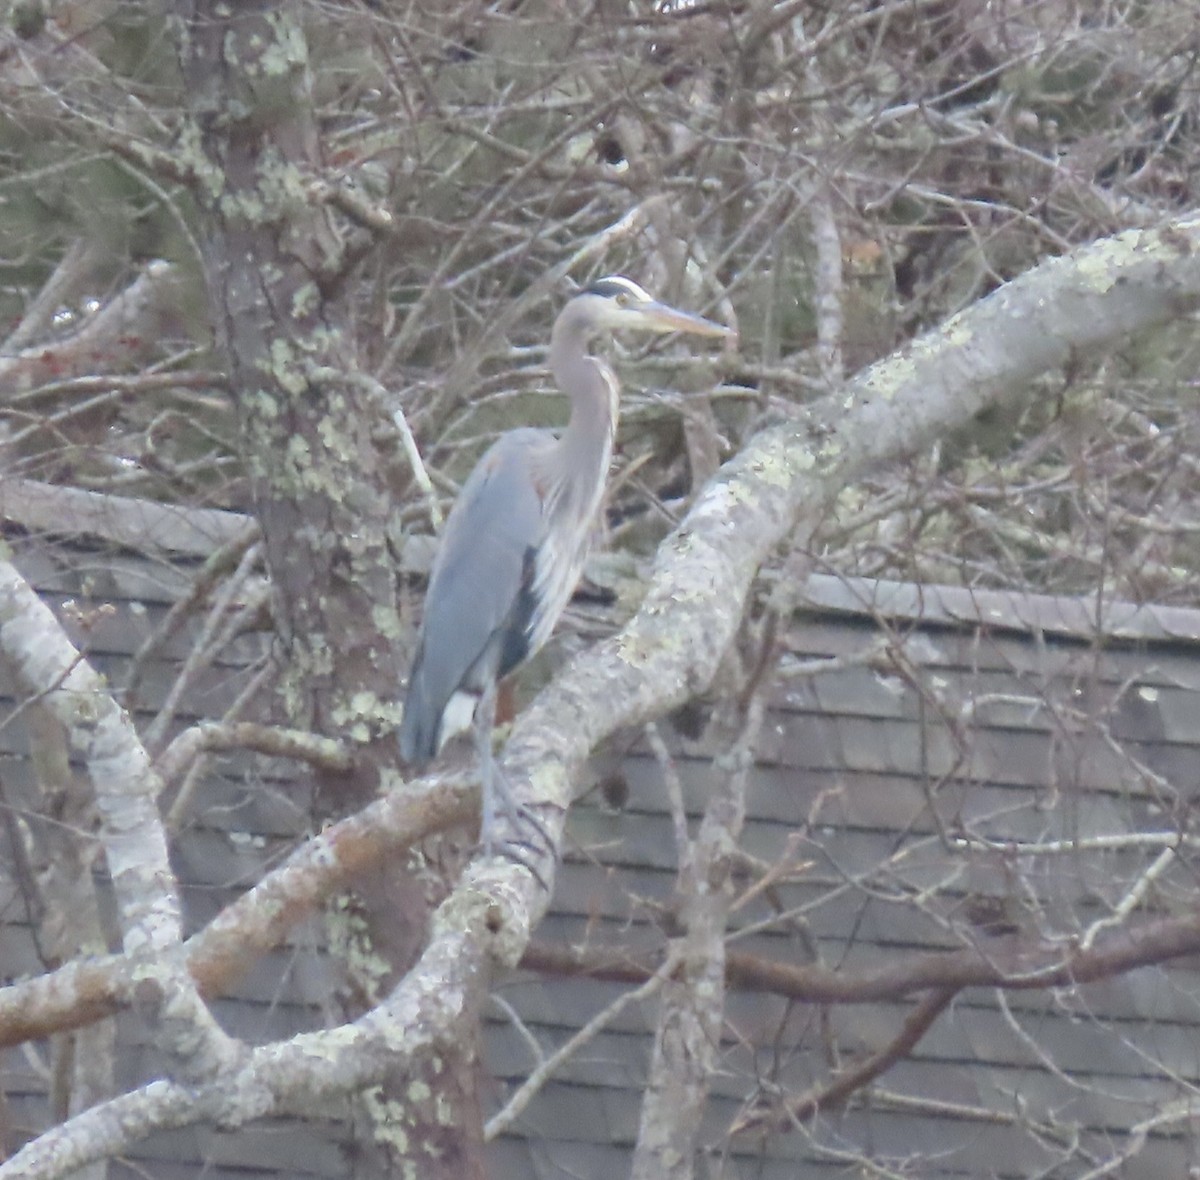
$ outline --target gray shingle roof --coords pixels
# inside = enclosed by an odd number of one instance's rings
[[[802,612],[788,638],[791,663],[837,659],[837,669],[782,684],[762,736],[743,847],[752,855],[773,860],[790,844],[802,869],[734,914],[735,949],[787,963],[819,962],[847,973],[967,942],[999,946],[978,910],[1042,938],[1070,939],[1110,911],[1161,850],[1159,845],[1080,853],[1078,842],[1132,831],[1169,832],[1200,780],[1200,611],[1103,603],[1104,642],[1099,641],[1095,603],[815,577],[805,587]],[[710,1161],[709,1175],[833,1177],[856,1149],[901,1161],[925,1154],[920,1176],[1027,1176],[1053,1166],[1069,1133],[1099,1160],[1128,1144],[1130,1130],[1200,1083],[1200,963],[1183,961],[1084,986],[998,995],[985,987],[964,990],[909,1057],[881,1078],[870,1101],[761,1143],[740,1140]],[[594,949],[661,950],[676,861],[658,765],[637,743],[620,762],[630,790],[621,811],[607,810],[592,791],[571,816],[569,852],[539,942]],[[491,1150],[496,1176],[609,1177],[627,1172],[648,1060],[653,1008],[632,1006],[566,1065]],[[727,1034],[706,1129],[716,1153],[731,1119],[762,1084],[798,1093],[896,1036],[909,1001],[816,1007],[749,990],[729,996]],[[174,853],[192,925],[202,924],[305,831],[304,801],[282,789],[285,768],[266,760],[218,756]],[[76,552],[26,554],[23,566],[115,685],[122,684],[130,657],[187,582],[179,567]],[[340,1123],[280,1121],[232,1134],[204,1127],[155,1137],[135,1152],[136,1167],[157,1178],[350,1175]],[[318,1025],[330,980],[315,922],[250,970],[215,1007],[229,1030],[256,1042]],[[545,1052],[627,989],[624,983],[514,973],[498,990]],[[8,855],[0,879],[0,960],[9,979],[41,969]],[[179,721],[216,714],[235,695],[260,644],[253,636],[184,696]],[[530,1044],[497,1006],[486,1039],[494,1105],[531,1069]],[[45,1077],[16,1049],[1,1059],[12,1118],[27,1134],[46,1124]],[[1178,1122],[1162,1129],[1119,1176],[1183,1176],[1193,1160]],[[712,779],[710,738],[686,738],[662,726],[680,763],[688,811],[698,816]],[[1187,849],[1145,895],[1143,913],[1169,914],[1195,904],[1194,867]],[[0,729],[5,788],[14,803],[31,802],[25,731],[15,724]],[[160,699],[188,645],[186,635],[166,646],[146,675],[141,701]],[[133,1021],[122,1020],[122,1079],[130,1083],[155,1068]],[[878,651],[880,628],[889,629],[898,655]],[[1020,842],[1063,845],[1058,852],[1023,852]],[[96,612],[81,625],[66,601]],[[965,833],[994,843],[969,847]],[[1076,1175],[1082,1154],[1060,1174]]]

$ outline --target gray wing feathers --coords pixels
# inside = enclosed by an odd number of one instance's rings
[[[504,627],[521,595],[530,551],[536,552],[545,537],[543,504],[532,479],[530,459],[555,441],[547,431],[519,430],[503,436],[482,458],[464,486],[447,521],[430,577],[416,658],[413,665],[400,733],[401,754],[407,762],[418,765],[431,759],[438,751],[443,711],[456,689],[479,691],[498,669]]]

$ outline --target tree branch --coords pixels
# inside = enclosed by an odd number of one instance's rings
[[[853,972],[839,971],[817,965],[797,965],[775,962],[744,953],[728,952],[726,963],[728,987],[739,990],[767,992],[807,1003],[869,1003],[901,999],[931,988],[995,987],[1010,991],[1069,986],[1107,979],[1130,970],[1200,953],[1200,914],[1151,920],[1107,935],[1085,950],[1070,944],[1031,941],[1018,935],[1003,936],[963,950],[895,956],[883,967]],[[587,952],[535,943],[526,948],[521,961],[522,968],[555,975],[578,975],[637,984],[646,981],[659,966],[656,958],[610,951]]]
[[[109,365],[119,362],[127,363],[158,348],[177,317],[181,283],[177,268],[162,260],[155,260],[126,288],[93,314],[83,320],[78,329],[65,338],[0,357],[0,381],[9,392],[28,390],[51,381],[94,374],[98,359]]]
[[[84,758],[100,818],[100,834],[119,907],[125,951],[146,956],[137,982],[140,1005],[155,1027],[160,1044],[182,1072],[191,1076],[212,1075],[236,1058],[238,1047],[215,1023],[186,972],[158,953],[178,947],[182,937],[181,909],[156,801],[161,785],[131,722],[108,691],[107,686],[69,641],[57,620],[11,564],[0,561],[0,646],[23,693],[37,697],[67,731],[70,743]]]
[[[676,893],[683,934],[675,943],[664,967],[677,955],[681,967],[667,979],[656,1023],[654,1045],[631,1170],[632,1180],[690,1180],[724,1022],[726,933],[732,890],[730,877],[745,818],[746,795],[754,763],[754,753],[765,710],[763,693],[753,693],[739,734],[718,762],[722,777],[708,799],[696,839],[688,840],[686,818],[680,824]]]
[[[321,769],[343,774],[353,768],[354,759],[342,744],[333,739],[303,731],[248,722],[201,722],[180,733],[167,747],[157,761],[157,768],[166,785],[178,779],[202,753],[246,749],[274,757],[295,759]]]
[[[203,996],[217,995],[250,968],[256,956],[276,946],[289,930],[334,890],[427,835],[470,820],[478,808],[477,784],[466,776],[433,776],[392,791],[356,814],[328,827],[299,847],[278,867],[221,912],[211,923],[185,943],[181,955]],[[0,988],[0,1048],[79,1026],[112,1013],[131,1001],[136,956],[114,955],[70,964],[29,981]]]
[[[141,552],[173,553],[206,557],[223,544],[241,544],[248,535],[258,533],[257,523],[250,517],[224,510],[186,507],[56,485],[30,479],[0,478],[0,516],[25,528],[53,533],[96,536]]]
[[[351,1023],[256,1048],[218,1080],[197,1087],[159,1081],[87,1110],[26,1145],[0,1166],[0,1180],[53,1180],[96,1160],[116,1154],[153,1131],[209,1120],[231,1128],[277,1113],[311,1108],[312,1104],[376,1084],[400,1062],[408,1062],[430,1051],[451,1051],[459,1042],[462,1027],[474,1020],[486,993],[488,968],[493,957],[510,958],[513,936],[496,925],[496,899],[509,892],[506,866],[470,867],[459,887],[434,916],[434,938],[422,958],[422,971],[410,973],[385,1001]]]
[[[916,1005],[906,1018],[898,1035],[882,1049],[870,1055],[822,1088],[788,1101],[782,1111],[751,1110],[737,1120],[730,1129],[731,1134],[763,1129],[770,1125],[779,1128],[811,1118],[816,1113],[843,1105],[852,1094],[883,1073],[912,1050],[953,999],[956,988],[935,989]]]

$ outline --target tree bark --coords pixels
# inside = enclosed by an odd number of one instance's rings
[[[317,773],[320,812],[335,813],[370,800],[396,758],[397,697],[404,664],[396,568],[387,539],[393,504],[379,439],[392,428],[368,382],[355,377],[356,355],[340,281],[346,260],[333,214],[310,199],[310,182],[322,173],[321,144],[310,89],[306,39],[298,5],[254,2],[231,6],[207,0],[178,4],[180,56],[189,98],[196,193],[203,209],[210,297],[239,417],[241,452],[247,465],[275,596],[276,628],[284,644],[283,709],[290,724],[358,747],[352,773]],[[331,922],[354,922],[336,937],[345,949],[346,997],[351,1017],[380,1000],[379,986],[409,969],[425,941],[428,903],[421,880],[396,864],[381,891],[360,882],[359,898],[331,912]],[[460,1061],[417,1063],[442,1118],[417,1118],[385,1143],[390,1098],[367,1102],[363,1150],[418,1161],[423,1175],[464,1175],[463,1157],[478,1157],[483,1139],[474,1086],[474,1056],[467,1045]]]
[[[305,38],[295,6],[259,3],[238,4],[235,17],[225,5],[200,1],[178,5],[185,19],[180,36],[182,64],[188,87],[198,196],[204,208],[207,279],[219,340],[239,414],[241,449],[247,463],[277,599],[279,628],[287,649],[286,707],[293,724],[366,744],[390,734],[397,719],[395,700],[402,669],[394,567],[386,540],[391,506],[375,435],[383,424],[379,409],[351,378],[356,359],[342,301],[331,295],[340,261],[338,232],[327,211],[307,201],[306,180],[320,168],[319,144],[309,89]]]

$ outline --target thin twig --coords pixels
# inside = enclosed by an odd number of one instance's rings
[[[662,964],[648,980],[640,986],[624,994],[593,1017],[535,1069],[510,1098],[503,1108],[487,1121],[484,1132],[485,1140],[491,1141],[510,1127],[557,1069],[631,1005],[650,998],[666,983],[678,966],[679,954],[673,949]]]

